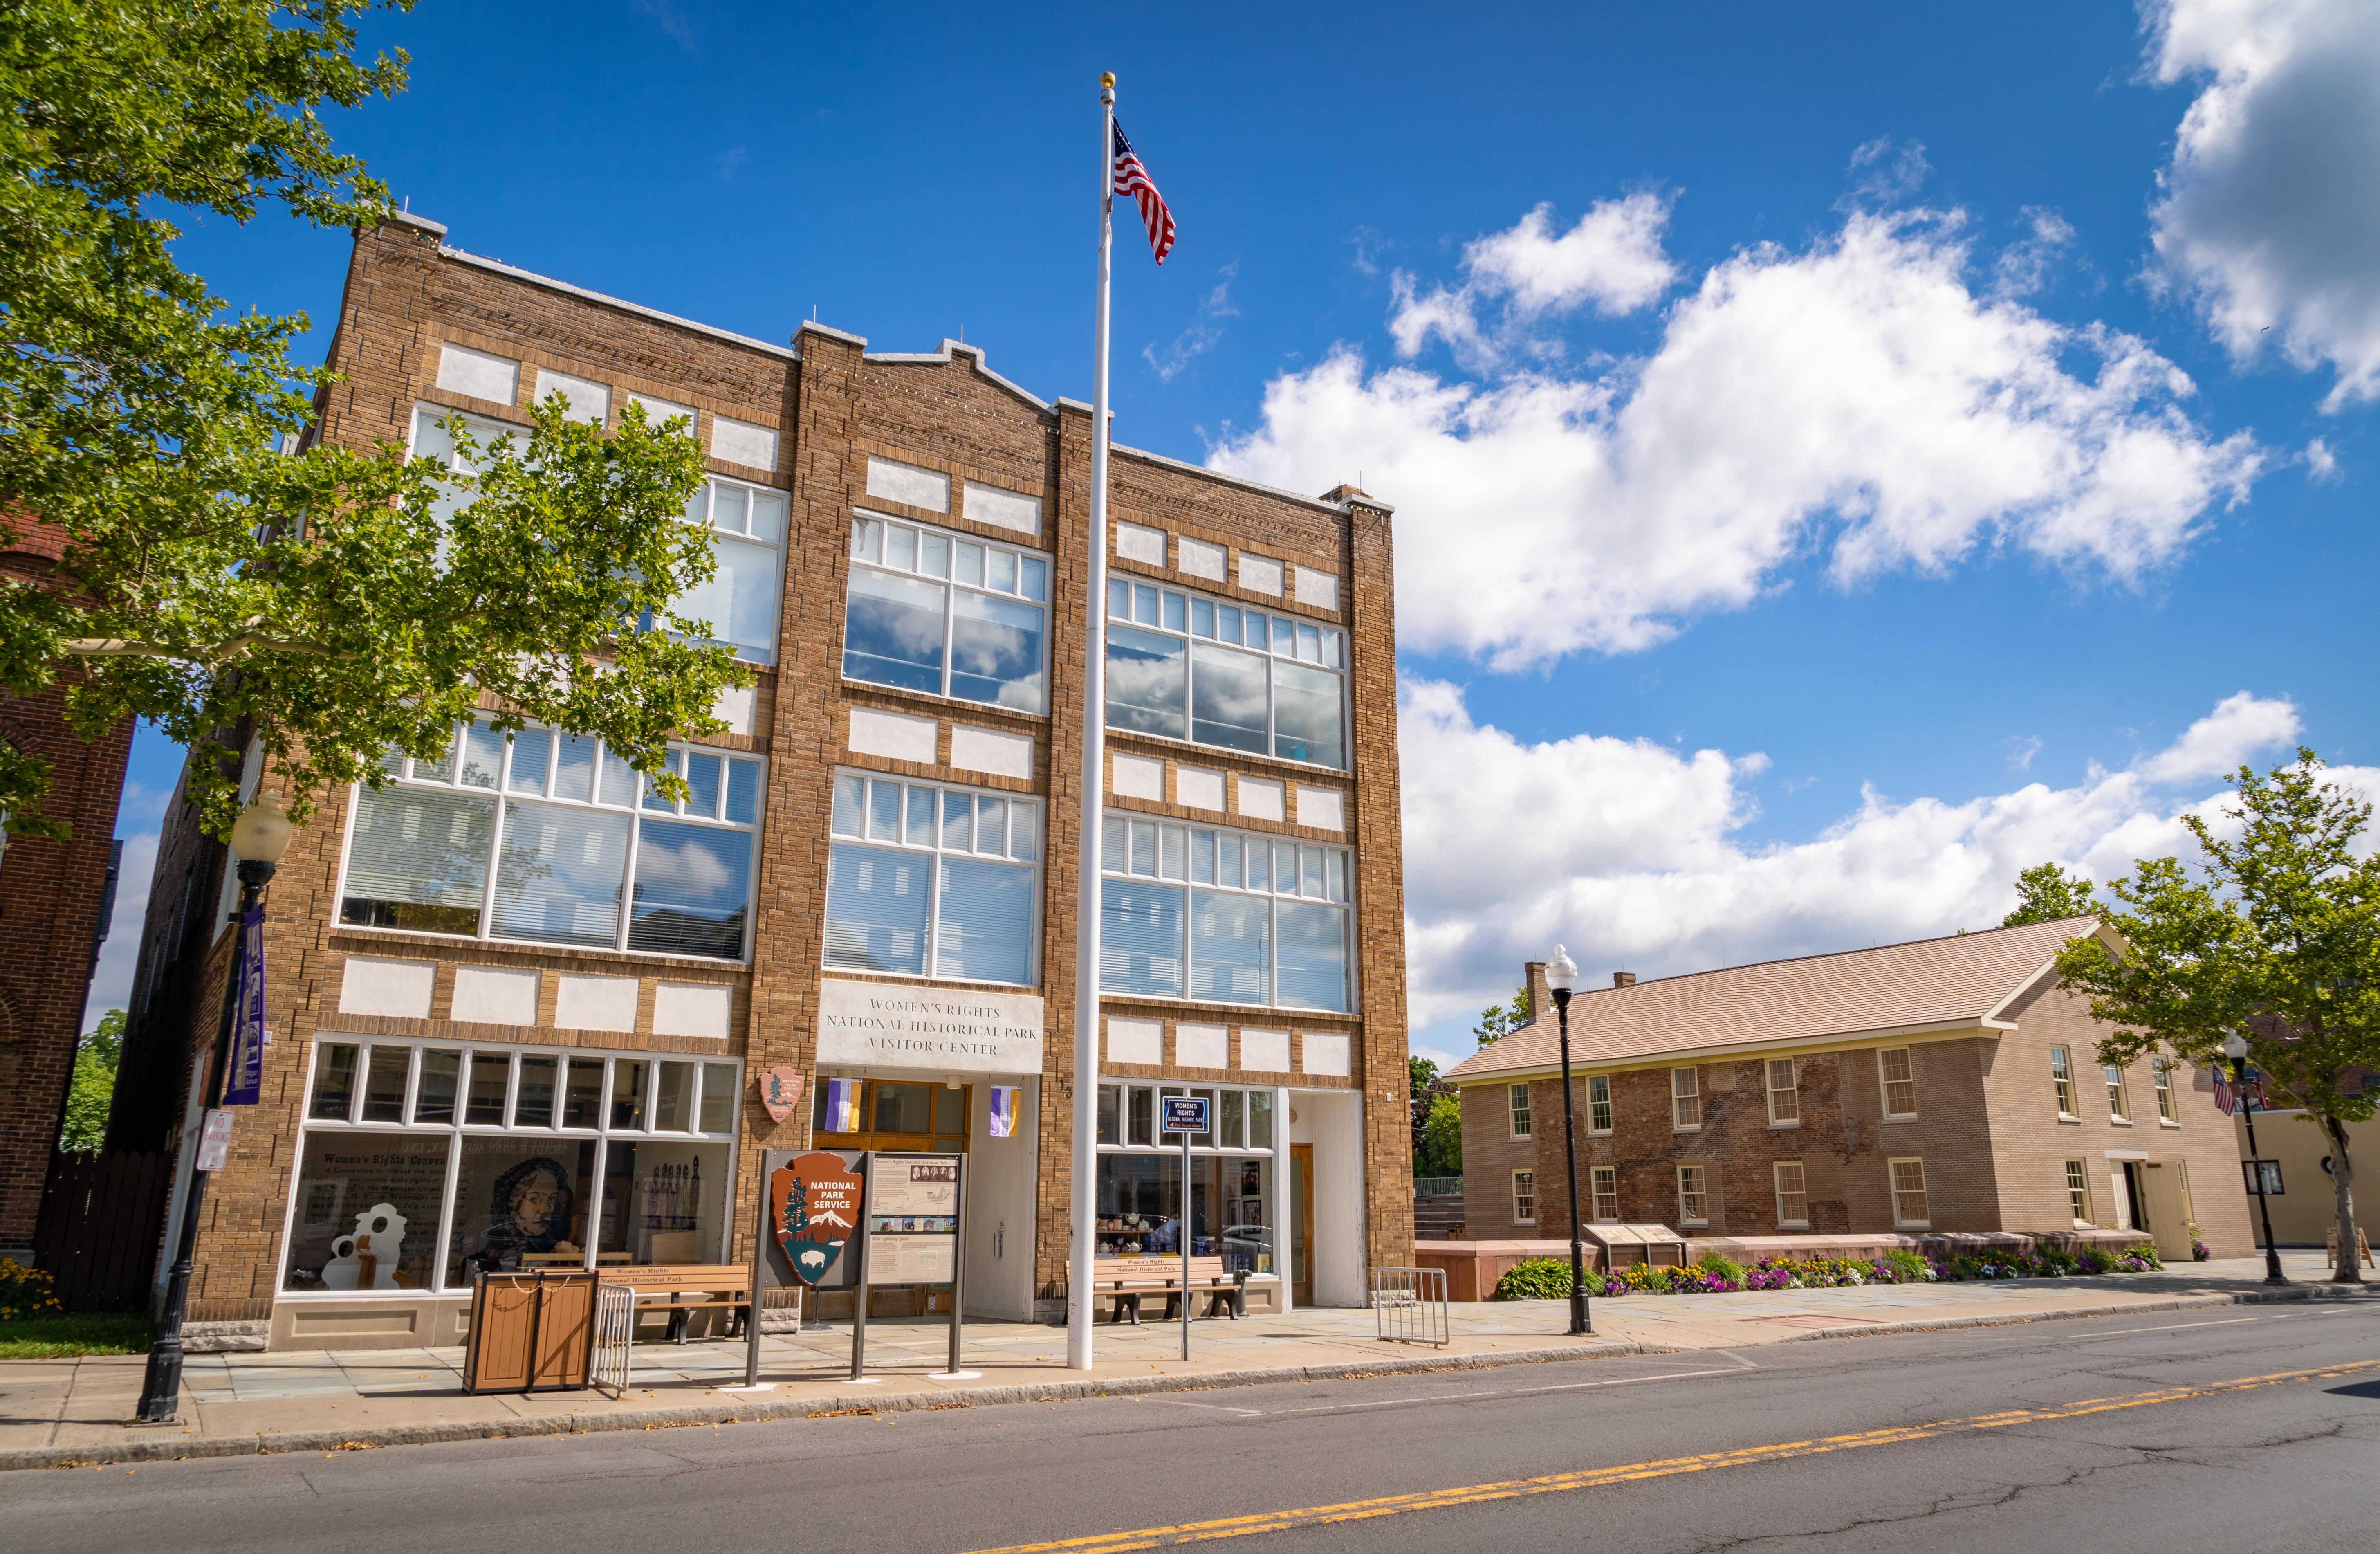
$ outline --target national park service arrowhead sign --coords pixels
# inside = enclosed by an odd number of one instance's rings
[[[861,1207],[863,1180],[834,1153],[815,1151],[799,1156],[770,1173],[769,1193],[772,1232],[795,1272],[805,1283],[814,1285],[828,1273],[856,1227]]]
[[[783,1123],[798,1105],[803,1092],[803,1076],[797,1069],[789,1065],[779,1065],[765,1070],[759,1074],[758,1082],[763,1105],[773,1123]]]

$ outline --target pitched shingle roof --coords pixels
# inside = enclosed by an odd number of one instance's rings
[[[2067,941],[2091,930],[2094,919],[2083,917],[1853,951],[1739,966],[1578,992],[1572,1001],[1569,1018],[1574,1068],[1647,1061],[1664,1053],[1849,1036],[1863,1032],[1973,1024],[2028,986]],[[1467,1058],[1446,1075],[1456,1083],[1559,1064],[1557,1023],[1550,1012]]]

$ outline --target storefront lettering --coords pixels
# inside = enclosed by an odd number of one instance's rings
[[[992,1073],[1038,1072],[1043,1037],[1041,999],[1033,995],[976,995],[947,999],[875,985],[831,979],[821,983],[820,1027],[821,1062],[870,1063],[918,1068],[956,1068]]]

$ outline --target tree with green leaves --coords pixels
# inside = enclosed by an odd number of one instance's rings
[[[2302,747],[2294,762],[2262,775],[2243,766],[2233,778],[2234,798],[2218,822],[2184,815],[2204,860],[2194,870],[2172,856],[2141,861],[2133,877],[2109,885],[2118,904],[2101,918],[2121,942],[2088,936],[2070,941],[2056,962],[2066,985],[2089,995],[2094,1016],[2119,1027],[2098,1047],[2102,1062],[2127,1064],[2150,1052],[2209,1067],[2222,1062],[2225,1039],[2238,1032],[2277,1103],[2303,1109],[2305,1123],[2322,1128],[2331,1147],[2340,1256],[2334,1279],[2359,1283],[2347,1124],[2374,1116],[2380,1075],[2380,856],[2358,852],[2373,809],[2325,778],[2323,761]]]
[[[2092,881],[2078,874],[2069,875],[2053,860],[2022,871],[2016,882],[2020,904],[2003,918],[2000,927],[2008,928],[2096,913],[2102,909],[2095,895]]]
[[[1484,1047],[1525,1026],[1533,1019],[1528,990],[1525,986],[1517,989],[1509,1003],[1493,1005],[1484,1010],[1473,1031],[1478,1044]]]
[[[539,408],[523,436],[464,452],[465,473],[392,446],[299,448],[334,377],[290,361],[304,316],[234,315],[172,252],[180,230],[159,212],[188,210],[246,225],[269,205],[323,228],[370,225],[391,212],[386,190],[333,145],[320,115],[402,91],[406,55],[357,60],[355,18],[409,0],[24,0],[0,10],[0,548],[52,556],[44,571],[0,577],[0,689],[29,696],[64,680],[70,726],[94,739],[129,713],[196,749],[256,739],[299,820],[323,788],[377,777],[388,747],[437,756],[459,718],[492,696],[501,727],[534,720],[596,735],[676,797],[679,781],[662,772],[670,732],[711,732],[718,691],[747,677],[674,602],[711,575],[708,538],[680,519],[704,472],[698,443],[631,411],[614,434],[569,420],[559,398]],[[67,827],[42,811],[47,764],[0,735],[0,809],[11,832],[61,836]],[[186,789],[208,831],[225,836],[237,810],[238,759],[192,761]]]
[[[1456,1095],[1440,1092],[1432,1098],[1417,1142],[1415,1170],[1416,1176],[1458,1177],[1463,1173],[1462,1127],[1461,1106]]]
[[[57,1147],[65,1153],[96,1155],[103,1148],[114,1087],[124,1040],[126,1012],[118,1008],[107,1011],[94,1027],[79,1038]]]

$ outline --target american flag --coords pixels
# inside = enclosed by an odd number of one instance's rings
[[[1112,192],[1135,198],[1157,263],[1161,266],[1175,242],[1175,227],[1169,207],[1132,148],[1120,124],[1112,124]]]

